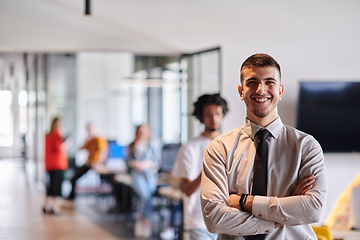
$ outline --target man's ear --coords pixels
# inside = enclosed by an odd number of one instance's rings
[[[238,85],[238,90],[241,100],[244,100],[243,89],[242,85]]]
[[[284,91],[284,87],[281,83],[279,90],[279,95],[281,101],[281,99]]]

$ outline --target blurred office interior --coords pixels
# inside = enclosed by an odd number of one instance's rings
[[[360,50],[360,17],[358,13],[360,2],[354,0],[336,1],[326,1],[322,0],[293,2],[283,0],[275,1],[187,1],[91,1],[91,16],[84,15],[84,1],[59,0],[49,1],[1,0],[0,8],[0,159],[26,159],[32,164],[27,171],[29,181],[41,186],[45,182],[44,159],[44,135],[49,129],[51,119],[56,116],[62,116],[64,134],[72,138],[73,144],[68,152],[69,160],[80,164],[84,156],[77,150],[84,140],[86,123],[93,122],[98,132],[108,140],[113,140],[120,146],[127,146],[133,139],[136,126],[147,121],[152,129],[152,137],[163,144],[174,143],[184,143],[201,132],[201,125],[191,117],[193,101],[201,94],[219,92],[229,102],[230,111],[222,123],[222,133],[242,125],[246,116],[245,107],[238,96],[239,68],[242,62],[253,53],[264,52],[273,56],[282,66],[282,82],[285,87],[284,95],[279,104],[279,113],[284,123],[296,127],[299,86],[301,81],[359,82]],[[328,197],[321,225],[330,213],[338,197],[360,170],[360,156],[358,152],[326,152],[325,156],[328,191]]]

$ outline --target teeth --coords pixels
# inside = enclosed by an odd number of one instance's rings
[[[258,102],[264,102],[268,100],[267,98],[256,98],[254,99]]]

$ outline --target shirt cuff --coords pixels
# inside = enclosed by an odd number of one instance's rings
[[[260,196],[256,195],[254,198],[252,208],[252,213],[257,217],[261,219],[265,219],[265,220],[269,219],[268,212],[268,207],[270,203],[271,197],[264,196]]]
[[[253,201],[252,210],[253,215],[263,220],[263,221],[259,220],[260,228],[259,226],[260,234],[266,233],[266,234],[271,232],[274,231],[275,227],[275,222],[269,221],[267,221],[268,217],[268,207],[270,203],[271,197],[261,196],[255,196]]]

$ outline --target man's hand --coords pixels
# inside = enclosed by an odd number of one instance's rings
[[[313,183],[315,182],[315,178],[314,175],[309,175],[300,180],[297,184],[294,193],[293,192],[292,196],[302,195],[305,195],[306,192],[313,188]]]
[[[240,196],[236,194],[231,194],[229,197],[229,206],[233,208],[240,209],[239,200],[240,200]],[[252,208],[252,204],[254,197],[255,196],[248,195],[246,202],[244,206],[247,211],[251,212]],[[285,225],[275,222],[275,229],[281,227]]]
[[[303,195],[309,190],[313,188],[313,184],[316,180],[313,174],[305,177],[298,182],[296,186],[295,190],[292,196]],[[240,209],[239,200],[240,200],[240,196],[236,194],[231,194],[229,197],[229,206],[233,208]],[[245,209],[250,212],[252,212],[252,205],[254,198],[254,196],[250,195],[249,194],[244,205]],[[275,229],[276,229],[285,225],[275,222]]]
[[[101,171],[101,169],[106,168],[104,164],[102,163],[97,162],[93,162],[92,164],[91,162],[91,168],[96,171]]]
[[[229,197],[229,206],[233,208],[240,209],[239,200],[240,200],[240,196],[236,194],[231,194]]]
[[[231,194],[229,197],[229,206],[235,208],[240,209],[239,201],[241,197],[242,196],[240,196],[236,194]],[[254,197],[255,196],[249,195],[248,195],[246,199],[246,201],[244,205],[245,209],[249,212],[252,212],[252,208]]]

